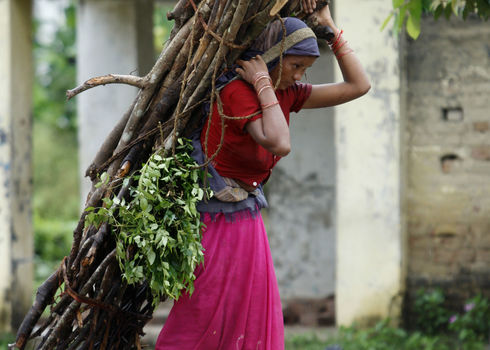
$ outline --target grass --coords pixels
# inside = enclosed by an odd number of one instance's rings
[[[0,333],[0,349],[7,349],[8,344],[11,343],[15,342],[15,335],[11,333]]]
[[[399,328],[390,327],[386,321],[384,321],[371,328],[367,329],[358,329],[354,327],[343,327],[335,334],[326,335],[316,332],[309,331],[301,334],[290,334],[286,336],[285,347],[286,350],[325,350],[329,345],[333,349],[337,349],[332,345],[339,345],[342,350],[483,350],[488,349],[487,345],[483,342],[471,341],[462,342],[452,335],[442,334],[433,336],[425,335],[420,332],[409,332]]]

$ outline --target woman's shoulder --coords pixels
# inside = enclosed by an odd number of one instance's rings
[[[301,109],[305,102],[311,94],[312,89],[312,85],[308,83],[297,82],[284,90],[279,91],[280,96],[278,96],[280,100],[289,105],[289,111],[297,112]]]
[[[225,86],[222,91],[223,94],[232,94],[236,92],[240,93],[250,93],[250,92],[254,93],[255,91],[253,87],[253,86],[241,79],[236,79]]]
[[[220,93],[221,98],[224,104],[231,108],[231,112],[237,112],[237,108],[240,110],[244,107],[248,105],[255,109],[258,104],[258,98],[253,86],[244,81],[239,79],[233,81],[226,85]],[[241,107],[234,105],[238,102]]]

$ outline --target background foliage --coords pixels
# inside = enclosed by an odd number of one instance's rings
[[[34,189],[33,204],[36,278],[38,282],[44,280],[67,253],[71,246],[71,234],[79,214],[78,158],[76,124],[76,106],[75,101],[66,102],[65,91],[76,84],[76,57],[75,34],[76,14],[74,0],[65,9],[63,19],[52,40],[47,42],[39,37],[38,30],[41,23],[35,22],[34,50],[35,80],[33,90],[33,151]]]
[[[406,25],[406,32],[415,40],[419,35],[421,30],[421,17],[425,14],[432,15],[436,20],[443,15],[447,20],[454,16],[459,16],[465,19],[471,14],[478,16],[484,20],[488,20],[490,13],[490,0],[392,0],[393,9],[382,26],[383,30],[389,22],[393,19],[393,30],[396,36]]]
[[[36,279],[38,284],[48,277],[55,267],[70,250],[72,238],[72,233],[80,214],[78,151],[77,130],[76,99],[66,100],[65,91],[76,86],[76,0],[71,0],[65,10],[59,25],[51,41],[39,37],[42,23],[36,20],[34,24],[34,38],[33,51],[35,71],[35,80],[33,88],[33,152],[34,186],[33,205]],[[173,23],[166,20],[166,14],[172,7],[167,4],[156,3],[154,15],[154,36],[155,52],[159,53],[170,32]]]

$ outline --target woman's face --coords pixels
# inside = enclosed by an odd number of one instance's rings
[[[313,56],[306,56],[286,55],[283,59],[282,71],[280,83],[277,89],[285,89],[295,84],[295,82],[301,80],[307,68],[311,67],[317,58]],[[275,85],[279,74],[280,67],[278,63],[275,68],[269,73]]]

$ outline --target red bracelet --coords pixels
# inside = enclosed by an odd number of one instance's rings
[[[262,105],[261,103],[261,107],[263,111],[269,108],[279,104],[279,103],[276,99],[276,101],[266,105]]]
[[[341,36],[342,36],[343,32],[343,30],[340,30],[337,35],[336,39],[334,43],[330,45],[331,49],[335,48],[335,47],[339,41]]]
[[[354,52],[354,50],[350,49],[345,52],[341,54],[336,54],[336,58],[339,59],[344,56],[346,55]]]
[[[339,44],[334,50],[333,48],[333,53],[336,54],[337,54],[340,50],[347,42],[347,40],[345,40],[341,43],[339,43]]]

